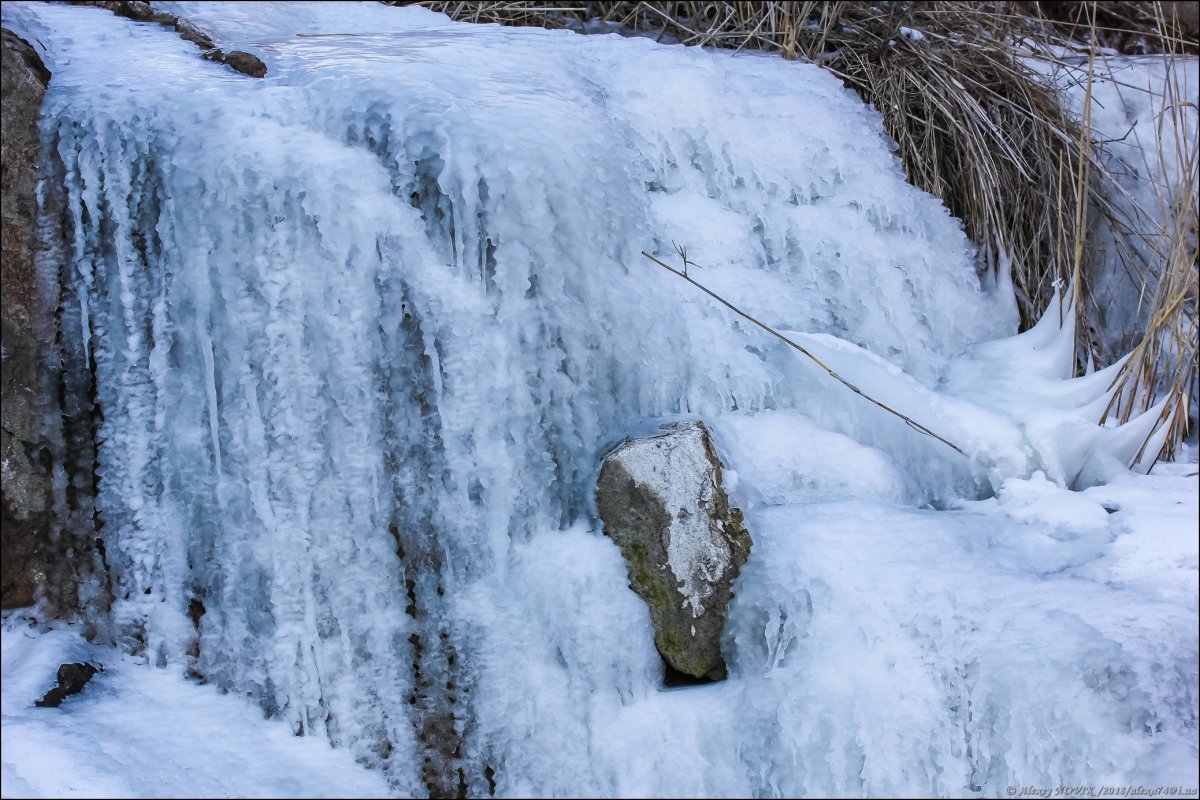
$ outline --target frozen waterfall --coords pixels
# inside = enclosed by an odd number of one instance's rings
[[[363,4],[163,3],[230,46],[254,50],[271,70],[255,81],[207,61],[171,31],[85,7],[5,1],[3,22],[40,48],[53,75],[43,112],[45,261],[69,286],[61,317],[75,370],[94,375],[99,518],[109,585],[84,587],[96,629],[152,663],[248,696],[299,734],[325,737],[385,775],[398,795],[1003,795],[1007,785],[1196,783],[1197,650],[1195,562],[1170,550],[1152,567],[1128,560],[1140,528],[1106,499],[1123,436],[1085,417],[1106,390],[1101,379],[1065,380],[1057,319],[1019,337],[1007,281],[979,271],[973,247],[940,202],[908,185],[876,115],[826,71],[780,59],[657,45],[650,40],[459,24],[420,9]],[[700,416],[712,425],[755,542],[729,613],[727,682],[666,692],[645,606],[630,590],[618,549],[600,533],[591,498],[601,456],[621,437],[649,432],[662,420]],[[683,244],[701,282],[809,346],[967,451],[961,455],[866,406],[793,353],[641,257],[643,248],[670,260]]]

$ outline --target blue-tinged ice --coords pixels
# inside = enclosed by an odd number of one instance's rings
[[[877,115],[827,73],[810,65],[605,36],[457,24],[421,9],[364,4],[160,4],[265,59],[268,77],[253,81],[207,60],[171,31],[92,8],[5,2],[3,23],[37,44],[54,76],[45,102],[46,187],[68,258],[70,340],[94,365],[100,409],[98,505],[115,603],[102,619],[110,636],[156,663],[249,695],[299,733],[326,736],[387,776],[398,793],[428,794],[427,756],[461,777],[470,792],[518,796],[1002,795],[1007,785],[1196,784],[1196,566],[1188,535],[1145,536],[1155,521],[1105,510],[1122,495],[1133,429],[1099,428],[1090,412],[1107,397],[1101,378],[1069,379],[1070,329],[1054,318],[1018,338],[1009,284],[979,275],[974,248],[941,203],[907,184]],[[618,550],[599,534],[591,498],[601,456],[615,441],[681,415],[710,421],[756,544],[736,587],[726,642],[729,681],[664,693],[646,608],[630,590]],[[694,278],[783,331],[868,393],[956,444],[961,454],[852,394],[810,362],[640,256],[643,248],[674,264],[674,244],[686,246]]]

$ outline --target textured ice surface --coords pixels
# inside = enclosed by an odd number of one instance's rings
[[[4,2],[4,22],[42,48],[54,77],[45,103],[46,204],[70,287],[62,324],[94,368],[100,407],[99,509],[115,601],[101,628],[147,662],[249,695],[297,733],[323,735],[386,774],[395,792],[428,794],[425,757],[482,796],[489,768],[499,795],[595,795],[1000,794],[1007,784],[1196,782],[1196,516],[1170,518],[1147,556],[1138,517],[1057,514],[1055,503],[1085,503],[1066,489],[1121,474],[1112,438],[1082,416],[1105,387],[1061,380],[1058,324],[951,357],[1014,329],[1011,296],[979,290],[970,245],[940,203],[906,185],[877,117],[826,73],[800,63],[658,46],[646,40],[453,24],[421,9],[339,4],[177,4],[221,41],[260,53],[271,72],[254,81],[205,60],[172,32],[90,8]],[[645,606],[629,589],[618,550],[595,531],[590,498],[602,452],[668,416],[708,418],[736,481],[756,546],[736,585],[728,632],[729,681],[665,693]],[[884,414],[639,255],[643,247],[670,259],[675,241],[687,246],[702,281],[835,362],[838,369],[962,447],[966,458]],[[1163,564],[1170,566],[1170,593],[1153,577]]]

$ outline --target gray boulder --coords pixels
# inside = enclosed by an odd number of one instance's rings
[[[747,559],[752,543],[739,510],[731,507],[722,482],[722,466],[707,428],[700,421],[664,426],[664,434],[622,442],[603,460],[596,494],[597,508],[607,535],[618,544],[627,564],[631,588],[648,603],[657,649],[669,668],[696,680],[722,680],[727,674],[720,644],[726,622],[732,582]]]

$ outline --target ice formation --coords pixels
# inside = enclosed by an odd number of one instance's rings
[[[876,115],[816,66],[658,45],[645,40],[456,24],[420,9],[348,4],[167,4],[229,46],[254,50],[270,68],[259,82],[202,59],[173,33],[92,8],[4,2],[4,22],[40,48],[54,75],[44,108],[45,207],[70,289],[62,320],[71,346],[94,373],[99,407],[98,506],[115,604],[95,621],[147,661],[248,695],[299,733],[326,737],[384,775],[400,795],[462,785],[472,794],[629,796],[1002,793],[1007,785],[1195,781],[1197,648],[1194,552],[1173,538],[1161,545],[1170,593],[1119,545],[1132,529],[1080,488],[1118,474],[1113,436],[1082,413],[1105,391],[1099,379],[1061,380],[1057,320],[1013,340],[1014,308],[1005,282],[978,276],[971,243],[937,200],[908,186]],[[629,589],[618,550],[595,530],[591,496],[601,454],[617,440],[678,416],[708,419],[724,452],[756,542],[729,614],[729,681],[665,692],[645,608]],[[834,361],[839,370],[964,448],[966,458],[866,405],[789,351],[640,257],[643,248],[667,258],[683,242],[702,282]],[[1083,508],[1063,519],[1044,511],[1058,502]]]
[[[1103,53],[1097,54],[1089,86],[1087,55],[1056,53],[1050,58],[1027,58],[1027,65],[1050,76],[1060,87],[1071,111],[1082,116],[1090,90],[1090,121],[1096,140],[1102,142],[1101,156],[1112,181],[1101,186],[1111,210],[1091,212],[1089,238],[1094,248],[1090,292],[1093,301],[1098,343],[1104,356],[1111,360],[1132,348],[1146,324],[1170,233],[1172,206],[1200,190],[1194,153],[1200,134],[1200,72],[1195,55],[1122,57]],[[1107,214],[1144,233],[1139,237],[1119,236]]]

